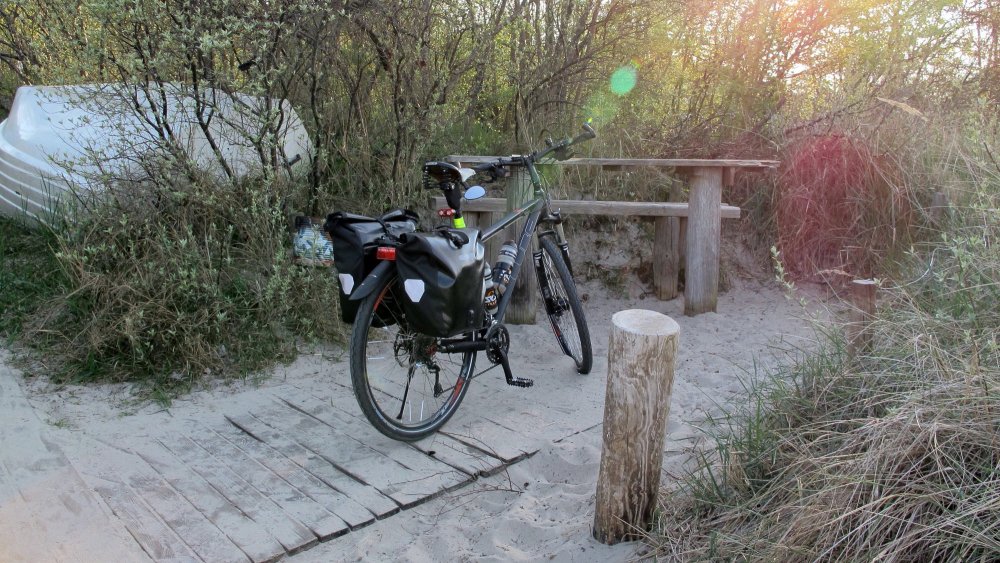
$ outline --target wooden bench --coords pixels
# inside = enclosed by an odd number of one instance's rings
[[[678,269],[670,270],[669,266],[674,260],[679,267],[680,253],[685,257],[686,279],[684,294],[684,311],[687,316],[716,311],[718,290],[722,211],[722,187],[733,183],[737,172],[757,172],[775,169],[780,162],[768,160],[572,158],[555,164],[559,166],[582,166],[597,167],[607,172],[635,168],[657,168],[669,170],[685,180],[688,187],[688,204],[665,203],[652,214],[658,223],[655,248],[674,248],[677,244],[684,252],[670,252],[679,256],[659,262],[660,266],[669,270],[660,274],[663,297],[676,293],[676,281],[671,292],[670,283]],[[531,196],[530,185],[512,180],[508,183],[507,200],[514,204],[525,201]],[[495,162],[498,157],[487,156],[453,155],[444,159],[460,166],[473,166],[478,163]],[[515,298],[507,317],[519,318],[522,312],[526,322],[534,318],[534,301],[533,297],[523,308],[514,311]],[[518,281],[518,288],[532,288],[535,281],[527,279],[533,276],[530,267]],[[690,218],[685,228],[681,228],[681,223],[687,220],[683,215],[669,215],[682,209],[676,205],[683,206]],[[636,210],[621,208],[623,214],[634,215]],[[632,205],[630,202],[603,202]]]
[[[675,298],[678,292],[678,278],[684,256],[684,242],[689,207],[687,203],[675,202],[640,202],[573,200],[552,200],[552,207],[567,215],[654,217],[653,281],[656,294],[659,299],[667,300]],[[486,226],[494,222],[507,212],[508,205],[506,199],[496,198],[483,198],[465,202],[462,209],[469,227]],[[740,207],[721,204],[720,214],[722,219],[739,219],[741,215]],[[431,196],[432,209],[440,209],[448,207],[443,196]],[[493,256],[498,251],[491,245],[489,256]]]

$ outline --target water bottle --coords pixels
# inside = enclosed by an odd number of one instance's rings
[[[504,293],[510,283],[512,270],[514,262],[517,252],[517,248],[513,241],[506,241],[503,245],[500,251],[496,264],[493,268],[493,279],[501,296]]]
[[[493,278],[492,270],[489,264],[486,262],[484,270],[484,307],[487,312],[491,314],[496,314],[498,310],[499,298],[497,292],[496,284]]]

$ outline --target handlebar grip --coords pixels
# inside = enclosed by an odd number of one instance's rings
[[[597,135],[595,130],[588,123],[584,123],[583,126],[584,132],[573,138],[570,144],[574,144],[588,140],[596,138]]]
[[[489,182],[495,182],[497,179],[506,175],[504,168],[500,164],[493,162],[488,162],[471,167],[478,173],[484,173],[488,174],[489,178],[482,181]]]

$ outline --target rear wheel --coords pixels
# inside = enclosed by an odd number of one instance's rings
[[[361,302],[352,331],[350,350],[352,384],[359,405],[369,422],[383,434],[396,440],[415,441],[427,436],[443,426],[454,413],[464,397],[475,362],[475,352],[445,354],[438,350],[439,339],[410,331],[397,303],[398,277],[393,274],[386,277],[380,286]]]
[[[572,276],[559,248],[550,236],[540,237],[541,251],[541,270],[538,274],[538,281],[541,292],[542,303],[562,351],[576,362],[578,372],[582,374],[590,373],[593,361],[591,341],[588,327]]]

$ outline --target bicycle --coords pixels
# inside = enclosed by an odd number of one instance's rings
[[[531,387],[533,380],[512,375],[508,357],[511,337],[503,322],[530,244],[535,243],[532,255],[542,302],[562,352],[574,360],[578,373],[589,374],[593,360],[589,330],[573,278],[572,267],[559,210],[550,209],[550,200],[534,165],[553,153],[556,159],[569,158],[569,147],[597,136],[590,126],[585,124],[583,134],[555,142],[547,139],[547,147],[529,154],[506,157],[469,169],[460,169],[448,163],[436,162],[425,164],[426,187],[441,188],[453,213],[453,227],[465,227],[460,208],[464,194],[468,200],[485,195],[484,188],[465,184],[473,173],[486,173],[494,181],[511,167],[524,166],[534,188],[533,198],[481,232],[481,242],[495,237],[518,220],[525,220],[517,241],[508,288],[500,294],[495,314],[484,311],[482,326],[455,337],[441,338],[411,331],[399,304],[404,295],[393,261],[400,238],[388,234],[380,240],[375,256],[380,260],[349,299],[359,303],[350,341],[351,382],[360,408],[373,426],[385,435],[396,440],[415,441],[434,433],[452,417],[466,394],[470,380],[500,365],[509,386]],[[478,352],[485,352],[491,366],[474,375]]]

